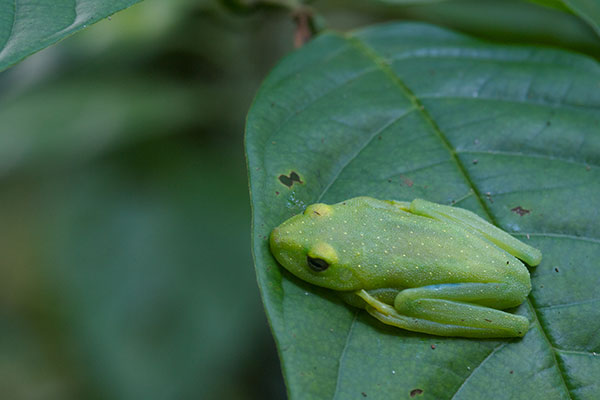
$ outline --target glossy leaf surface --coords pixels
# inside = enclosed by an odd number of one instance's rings
[[[266,79],[248,115],[246,143],[253,211],[253,247],[259,286],[278,346],[291,399],[427,398],[434,399],[592,399],[600,390],[597,378],[600,374],[600,313],[597,290],[600,279],[600,212],[600,66],[593,60],[576,54],[544,48],[495,45],[424,24],[386,24],[348,34],[326,33],[284,60]],[[360,195],[399,200],[422,198],[469,209],[542,251],[545,259],[531,270],[533,289],[527,301],[514,311],[531,319],[530,330],[522,340],[470,340],[417,334],[382,325],[364,312],[344,304],[335,294],[300,281],[280,268],[269,252],[267,239],[271,229],[314,202],[332,203]]]
[[[87,26],[111,15],[140,1],[141,0],[105,0],[101,1],[89,0],[40,0],[33,2],[25,0],[0,0],[0,71],[19,61],[25,57],[50,45],[66,37]]]

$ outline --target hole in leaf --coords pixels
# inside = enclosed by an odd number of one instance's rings
[[[279,178],[280,182],[289,188],[293,186],[294,182],[297,182],[301,184],[303,183],[297,173],[293,171],[291,171],[289,175],[290,176],[287,176],[283,174],[279,176]]]

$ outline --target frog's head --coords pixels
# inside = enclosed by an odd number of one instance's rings
[[[356,270],[352,265],[351,259],[340,248],[345,239],[342,232],[335,228],[335,206],[318,203],[307,207],[304,213],[295,216],[289,219],[272,231],[270,237],[270,247],[272,253],[280,264],[293,274],[303,280],[316,285],[339,291],[356,290],[363,288],[363,280]]]

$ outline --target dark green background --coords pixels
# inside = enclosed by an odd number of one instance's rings
[[[242,140],[245,115],[262,80],[281,57],[292,51],[294,24],[288,11],[273,8],[238,14],[210,1],[147,0],[90,28],[0,74],[0,398],[15,399],[164,399],[168,398],[237,399],[282,398],[285,394],[275,349],[260,302],[250,251],[250,210]],[[599,57],[600,42],[591,29],[575,17],[519,1],[454,1],[411,8],[388,7],[377,1],[313,1],[312,5],[324,15],[327,27],[346,29],[390,19],[418,19],[440,24],[496,41],[546,44],[570,48]]]

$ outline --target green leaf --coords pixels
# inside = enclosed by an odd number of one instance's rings
[[[562,51],[542,48],[495,45],[427,25],[393,23],[348,34],[326,33],[280,63],[265,80],[248,115],[246,141],[253,212],[253,249],[259,286],[280,354],[291,399],[405,398],[458,399],[592,399],[600,390],[600,335],[600,313],[597,290],[600,279],[600,212],[600,66],[593,59]],[[438,337],[413,333],[383,325],[365,313],[346,305],[329,291],[301,282],[279,267],[269,252],[267,239],[271,229],[315,201],[331,203],[360,195],[399,200],[426,199],[469,209],[544,252],[543,262],[531,270],[533,288],[530,297],[515,311],[530,318],[531,327],[524,339],[480,340]],[[530,211],[522,216],[514,210],[519,207]],[[296,172],[298,179],[278,179]]]
[[[32,3],[25,0],[0,0],[0,72],[26,57],[94,23],[136,3],[142,0],[106,0],[102,1],[88,0],[39,0]]]
[[[596,0],[564,0],[564,3],[576,14],[588,23],[595,30],[598,35],[600,35],[600,1]]]
[[[600,35],[600,1],[596,0],[529,0],[529,1],[565,11],[571,11],[588,23],[596,32],[596,33]]]
[[[435,3],[444,1],[448,1],[446,0],[375,0],[382,3],[384,3],[396,5],[407,5],[416,4],[431,3]]]

